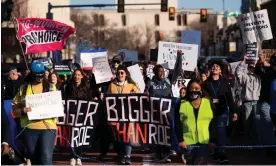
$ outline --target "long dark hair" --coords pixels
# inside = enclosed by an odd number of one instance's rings
[[[129,72],[125,66],[121,65],[117,68],[117,72],[120,70],[124,70],[126,73],[126,80],[127,82],[135,85],[136,87],[137,85],[136,84],[131,77]],[[117,82],[118,80],[117,75],[116,77]]]
[[[190,98],[191,91],[190,90],[192,84],[195,83],[199,84],[201,88],[202,93],[202,97],[206,98],[210,100],[210,96],[208,94],[203,88],[203,82],[199,79],[191,79],[188,84],[187,86],[186,93],[186,98],[188,101],[192,101]]]
[[[89,86],[87,80],[84,79],[86,78],[82,78],[80,85],[77,87],[74,81],[74,78],[72,78],[66,87],[65,92],[65,96],[67,97],[71,97],[81,99],[91,99],[91,94]],[[84,74],[82,70],[80,69],[76,69],[75,71],[74,69],[73,75],[78,71],[84,76]]]

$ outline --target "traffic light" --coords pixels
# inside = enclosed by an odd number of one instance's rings
[[[207,9],[201,9],[200,12],[200,22],[203,23],[207,22]]]
[[[117,5],[117,12],[120,13],[124,13],[124,0],[118,0]]]
[[[168,0],[161,0],[161,12],[167,12],[168,8]]]
[[[175,7],[170,7],[169,10],[169,19],[170,21],[174,21],[175,19]]]

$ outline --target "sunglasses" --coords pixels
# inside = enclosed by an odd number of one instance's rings
[[[117,64],[115,63],[120,64],[120,61],[113,61],[114,64]]]
[[[117,75],[124,75],[126,73],[124,72],[117,72]]]

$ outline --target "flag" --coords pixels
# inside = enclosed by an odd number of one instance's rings
[[[25,53],[27,54],[34,53],[46,52],[50,51],[61,50],[63,49],[65,39],[69,37],[70,35],[76,31],[75,28],[74,28],[63,23],[58,22],[53,20],[40,18],[28,18],[20,19],[22,18],[18,18],[16,19],[18,26],[17,35],[18,39],[20,42],[24,42],[26,45],[26,49]]]

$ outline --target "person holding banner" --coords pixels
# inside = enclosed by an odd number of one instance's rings
[[[180,147],[187,150],[192,152],[193,156],[193,163],[191,164],[199,165],[203,164],[207,164],[208,154],[209,156],[208,149],[208,144],[211,148],[215,147],[214,140],[215,142],[215,135],[213,131],[214,107],[210,100],[206,97],[207,95],[203,90],[201,81],[197,79],[193,79],[188,83],[187,90],[187,101],[182,101],[179,112],[179,116],[176,120],[176,131]],[[200,148],[188,148],[189,144],[190,145],[200,146]]]
[[[81,100],[93,100],[97,97],[91,90],[83,72],[81,69],[75,69],[73,73],[73,77],[71,81],[68,84],[65,89],[65,93],[64,96],[68,98],[73,98]],[[78,166],[82,165],[81,159],[74,155],[73,151],[71,154],[70,165],[73,166],[78,165]],[[81,145],[79,148],[78,146],[75,150],[76,153],[81,156],[83,152],[83,148]]]
[[[215,110],[216,115],[215,117],[216,129],[218,133],[217,141],[216,143],[221,146],[225,146],[228,142],[227,127],[228,129],[230,118],[232,119],[230,120],[236,121],[238,117],[236,113],[236,109],[230,85],[229,84],[228,79],[223,76],[222,73],[224,66],[223,62],[221,61],[213,61],[212,63],[211,74],[209,78],[204,82],[204,89],[210,96],[216,108],[216,112]],[[220,148],[215,150],[214,158],[212,159],[217,160],[219,160],[221,164],[225,164],[228,163],[228,158],[227,158],[225,150],[222,148]]]
[[[165,78],[165,72],[163,66],[159,65],[156,65],[153,70],[154,74],[153,78],[147,82],[145,90],[145,94],[146,93],[152,96],[165,97],[171,97],[173,96],[171,83],[170,82],[168,78]],[[159,160],[163,160],[163,158],[165,162],[171,162],[171,159],[168,157],[164,157],[166,156],[170,153],[170,149],[166,147],[158,146],[156,148],[156,158]],[[175,155],[175,152],[174,153]]]
[[[25,79],[24,85],[20,87],[19,91],[13,100],[12,104],[14,117],[20,118],[21,126],[24,130],[23,135],[23,143],[26,145],[28,156],[27,158],[30,158],[32,165],[52,165],[52,159],[54,148],[55,137],[57,127],[56,124],[56,118],[47,119],[39,120],[31,121],[33,120],[28,120],[27,112],[31,112],[33,110],[30,108],[26,108],[25,103],[25,97],[30,95],[48,92],[51,91],[56,91],[56,87],[48,82],[43,81],[45,70],[44,65],[40,62],[32,62],[30,67],[31,71]]]
[[[140,91],[135,82],[134,82],[130,76],[130,74],[126,67],[120,65],[117,69],[116,79],[112,82],[111,83],[108,89],[107,93],[114,94],[125,94],[136,93],[140,93]],[[123,146],[120,150],[121,151],[119,155],[121,157],[120,164],[130,165],[131,163],[131,153],[132,149],[131,145],[120,145]]]

